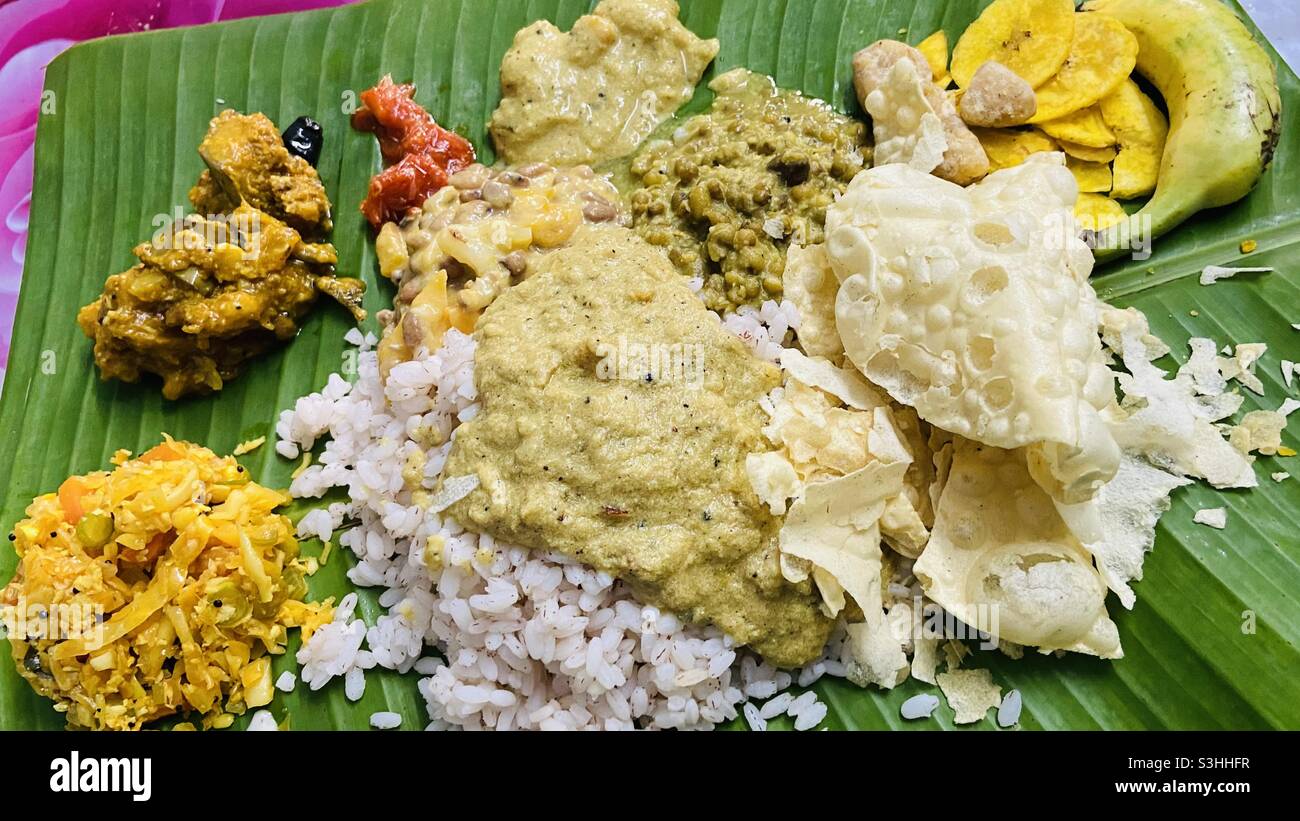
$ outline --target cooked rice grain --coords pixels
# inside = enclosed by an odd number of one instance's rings
[[[431,728],[560,729],[707,728],[734,719],[747,696],[766,698],[793,684],[792,676],[740,651],[717,628],[682,624],[673,616],[636,601],[621,582],[561,555],[530,551],[474,534],[416,504],[401,474],[416,449],[424,451],[423,492],[430,493],[437,483],[454,428],[478,411],[473,376],[474,339],[452,330],[434,355],[423,352],[393,369],[386,387],[381,387],[372,338],[362,340],[355,386],[334,375],[322,391],[302,398],[279,418],[277,451],[297,455],[328,436],[323,454],[292,482],[294,497],[319,497],[332,487],[346,487],[350,500],[304,516],[298,527],[302,537],[330,538],[346,519],[357,522],[337,539],[358,557],[348,576],[357,585],[383,588],[379,603],[388,610],[369,627],[355,617],[356,594],[345,596],[332,623],[322,626],[298,653],[302,681],[315,690],[334,677],[344,676],[347,696],[360,698],[366,669],[377,665],[402,672],[417,670]],[[832,641],[824,662],[799,674],[801,684],[842,665],[843,636]],[[810,692],[801,697],[797,727],[812,727],[826,714]],[[787,325],[775,304],[765,318],[783,338]],[[442,659],[425,655],[431,647]]]

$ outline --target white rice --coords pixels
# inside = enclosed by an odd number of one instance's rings
[[[1023,700],[1019,690],[1013,688],[1002,700],[997,713],[997,724],[1003,728],[1008,728],[1018,723],[1022,712]]]
[[[277,679],[275,683],[276,689],[286,693],[292,692],[295,687],[297,680],[296,675],[290,671],[284,671]]]
[[[270,710],[262,710],[257,710],[253,715],[247,727],[247,731],[278,731],[279,728]]]
[[[345,695],[348,700],[354,702],[358,701],[363,697],[365,689],[365,684],[364,671],[358,667],[351,667],[344,676]]]
[[[455,427],[478,412],[473,375],[474,339],[452,330],[434,355],[419,352],[413,361],[396,366],[382,387],[372,337],[364,340],[354,387],[335,375],[321,392],[301,398],[277,423],[278,451],[296,456],[328,436],[323,453],[290,486],[294,497],[319,497],[332,487],[346,487],[350,501],[305,515],[298,527],[301,536],[328,539],[346,519],[357,522],[337,539],[359,560],[347,573],[354,584],[381,588],[379,603],[388,610],[369,627],[355,617],[356,594],[340,601],[333,621],[319,628],[298,654],[302,680],[313,690],[342,675],[347,698],[359,699],[364,691],[364,670],[377,665],[402,672],[416,670],[431,728],[508,729],[706,729],[736,718],[743,702],[771,697],[795,683],[795,678],[734,647],[732,640],[712,626],[683,625],[676,617],[636,601],[621,582],[561,555],[529,551],[463,530],[456,522],[415,504],[403,480],[403,469],[432,429],[441,445],[426,450],[423,487],[429,493],[437,484]],[[778,347],[794,323],[792,307],[770,303],[727,320],[744,325],[751,345]],[[837,632],[822,661],[796,673],[804,687],[827,672],[843,672],[844,637]],[[827,713],[812,692],[803,694],[792,717],[800,730],[814,727]],[[441,556],[425,563],[431,538],[442,543]],[[371,726],[395,726],[387,714],[374,714]]]
[[[914,696],[904,701],[900,708],[901,715],[904,719],[911,720],[930,717],[935,709],[939,706],[939,697],[929,693],[923,693]]]
[[[750,306],[741,306],[738,310],[723,317],[723,325],[748,345],[760,359],[775,363],[784,349],[789,331],[799,329],[798,310],[786,299],[779,303],[768,299],[757,310]]]
[[[786,714],[796,719],[805,711],[817,703],[816,694],[810,691],[802,694],[795,698],[789,705],[786,711]]]
[[[825,704],[814,700],[814,702],[805,708],[800,714],[796,716],[793,727],[797,731],[803,731],[812,729],[818,725],[824,719],[827,714],[828,709]]]
[[[357,600],[356,593],[348,593],[336,608],[333,621],[317,629],[307,643],[299,649],[296,659],[303,666],[300,673],[301,679],[313,691],[317,690],[334,677],[343,676],[356,667],[366,668],[374,665],[373,655],[360,648],[366,637],[365,624],[359,620],[351,620]]]
[[[785,714],[794,698],[794,693],[784,692],[769,701],[759,711],[760,718],[766,719],[770,719],[780,715]]]
[[[371,714],[369,721],[372,728],[383,730],[386,729],[394,729],[400,726],[401,722],[401,717],[398,713],[382,711]]]

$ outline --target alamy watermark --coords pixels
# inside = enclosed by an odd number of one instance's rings
[[[113,758],[81,757],[79,750],[72,750],[68,755],[54,758],[50,764],[49,790],[55,793],[122,793],[130,795],[135,802],[145,802],[151,799],[152,758],[125,757]]]
[[[66,603],[56,604],[30,603],[20,597],[16,604],[0,605],[0,636],[29,642],[46,640],[59,641],[71,639],[86,640],[88,646],[97,649],[102,643],[104,631],[105,611],[101,606],[84,603]]]
[[[616,344],[601,342],[596,346],[595,353],[600,359],[596,367],[596,378],[606,381],[618,380],[637,381],[648,384],[661,383],[680,383],[692,390],[699,390],[704,384],[704,347],[699,344],[631,341],[621,334]]]
[[[1144,261],[1152,256],[1152,223],[1149,215],[1139,213],[1127,216],[1119,221],[1102,228],[1097,220],[1090,216],[1063,215],[1054,213],[1044,219],[1045,236],[1048,248],[1059,251],[1068,242],[1080,238],[1092,251],[1128,251],[1133,260]]]
[[[156,214],[150,222],[155,231],[150,242],[156,250],[194,250],[213,249],[220,245],[231,245],[241,249],[241,258],[246,261],[256,260],[260,255],[261,245],[261,223],[260,212],[252,211],[203,215],[197,214],[186,214],[179,205],[170,213]]]
[[[966,620],[957,618],[936,603],[927,601],[918,596],[913,598],[910,609],[911,617],[907,622],[891,620],[890,627],[894,639],[900,643],[922,639],[972,641],[982,650],[992,650],[997,648],[1000,623],[999,605],[995,603],[980,602],[972,603],[965,614]]]

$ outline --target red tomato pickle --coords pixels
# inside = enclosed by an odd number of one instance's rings
[[[440,127],[426,110],[413,100],[415,88],[412,84],[395,84],[387,74],[376,86],[361,93],[362,107],[352,115],[353,128],[376,134],[386,167],[372,178],[361,210],[374,229],[378,229],[384,222],[401,220],[410,209],[420,207],[424,200],[446,184],[450,176],[475,161],[475,152],[470,142],[456,133]]]

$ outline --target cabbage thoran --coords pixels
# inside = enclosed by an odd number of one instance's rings
[[[137,729],[156,719],[190,713],[205,727],[227,727],[237,715],[272,700],[271,656],[285,652],[288,627],[300,626],[305,636],[332,616],[330,604],[303,603],[312,560],[301,558],[290,519],[273,511],[290,500],[285,494],[256,484],[234,458],[169,438],[137,458],[122,450],[113,459],[116,469],[71,477],[55,492],[36,497],[10,536],[20,560],[15,576],[0,595],[17,671],[41,694],[53,700],[72,728]]]

